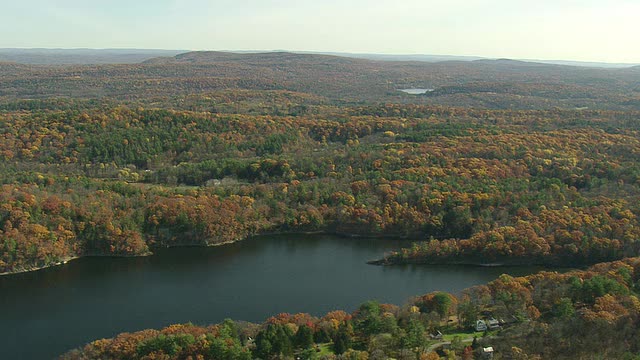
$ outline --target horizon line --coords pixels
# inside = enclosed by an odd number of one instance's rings
[[[65,51],[91,50],[96,51],[147,51],[186,52],[217,52],[240,53],[274,53],[279,52],[316,54],[339,55],[367,56],[404,57],[418,56],[431,57],[441,57],[468,58],[492,60],[516,60],[530,62],[563,62],[593,64],[605,64],[621,66],[635,66],[640,65],[640,62],[615,62],[592,60],[580,60],[547,58],[531,58],[499,57],[476,55],[428,54],[430,53],[396,53],[374,52],[359,52],[337,51],[329,50],[325,51],[319,50],[298,50],[276,49],[183,49],[129,47],[69,47],[0,47],[0,51],[5,50],[42,50]]]

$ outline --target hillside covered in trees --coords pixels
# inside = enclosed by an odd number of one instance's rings
[[[136,102],[143,100],[165,103],[164,98],[180,95],[200,94],[229,89],[264,90],[282,90],[307,93],[327,98],[339,103],[408,103],[498,109],[587,108],[591,109],[640,110],[640,72],[637,67],[614,69],[590,68],[555,65],[508,60],[447,61],[441,62],[379,61],[324,55],[283,53],[241,54],[218,52],[192,52],[169,57],[154,58],[139,64],[119,64],[52,66],[0,62],[0,99],[38,99],[58,97],[115,99]],[[422,88],[435,90],[422,96],[410,96],[397,91],[406,88]]]
[[[0,272],[10,272],[42,267],[82,255],[145,255],[157,246],[225,243],[263,232],[322,231],[347,234],[400,237],[426,241],[396,254],[387,261],[485,263],[590,264],[638,254],[638,194],[640,144],[637,129],[640,112],[600,110],[479,110],[419,105],[335,106],[312,95],[291,92],[235,90],[181,98],[171,109],[135,107],[98,100],[34,100],[5,103],[0,126],[2,166]]]
[[[130,334],[94,343],[69,358],[244,358],[294,354],[313,359],[315,342],[322,355],[347,353],[356,358],[433,356],[424,335],[438,330],[455,331],[444,320],[456,312],[454,323],[468,329],[468,321],[485,312],[510,322],[497,336],[510,341],[492,342],[490,333],[468,350],[464,335],[453,347],[459,356],[471,356],[483,345],[493,344],[503,354],[522,358],[586,352],[616,357],[637,352],[637,259],[640,249],[640,73],[637,68],[595,69],[502,60],[434,63],[379,61],[286,53],[246,54],[197,52],[148,60],[141,64],[45,66],[0,62],[0,274],[45,268],[81,256],[144,256],[158,248],[189,245],[210,246],[241,240],[256,234],[314,232],[414,240],[414,245],[380,257],[379,263],[480,264],[589,266],[601,262],[611,263],[565,274],[545,273],[515,279],[504,277],[460,296],[433,294],[413,300],[408,308],[368,303],[354,314],[338,312],[319,320],[305,315],[276,317],[261,325],[227,323],[205,328],[188,325]],[[408,88],[434,89],[421,95],[408,95],[398,90]],[[607,340],[584,343],[577,334],[586,339],[601,333]],[[613,338],[612,328],[626,335]]]

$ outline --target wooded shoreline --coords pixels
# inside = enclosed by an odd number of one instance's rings
[[[338,232],[326,231],[268,231],[236,240],[221,242],[201,243],[203,242],[190,242],[167,244],[160,244],[152,247],[148,253],[137,255],[94,254],[80,255],[66,258],[58,262],[48,265],[26,269],[21,269],[11,272],[6,272],[0,273],[0,276],[8,276],[18,274],[31,272],[59,266],[81,258],[100,257],[123,258],[153,256],[153,249],[158,248],[205,247],[216,247],[231,244],[253,238],[266,236],[285,235],[330,235],[347,238],[360,238],[383,239],[391,239],[406,240],[406,238],[401,238],[390,236],[377,236]]]

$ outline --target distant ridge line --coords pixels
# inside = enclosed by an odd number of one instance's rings
[[[494,60],[507,61],[505,60],[533,63],[584,67],[599,68],[624,68],[639,67],[640,63],[614,63],[564,60],[551,60],[504,58],[496,58],[476,56],[441,55],[411,54],[388,54],[306,51],[268,50],[212,50],[200,51],[153,49],[125,48],[112,48],[102,49],[80,48],[67,49],[61,48],[0,48],[0,62],[13,62],[23,64],[45,65],[66,64],[129,64],[142,63],[155,58],[166,58],[195,52],[213,54],[267,54],[275,53],[279,54],[322,55],[346,58],[380,61],[427,62]]]

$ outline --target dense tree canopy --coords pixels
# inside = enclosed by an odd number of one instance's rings
[[[507,358],[561,357],[565,354],[611,358],[638,355],[638,255],[640,251],[640,73],[637,68],[610,70],[584,69],[507,61],[449,62],[432,64],[366,61],[326,55],[204,53],[187,54],[129,65],[35,66],[0,63],[0,274],[27,271],[90,255],[133,256],[149,255],[158,247],[189,245],[219,245],[266,232],[317,232],[415,240],[414,245],[385,255],[378,264],[420,263],[596,265],[588,270],[559,273],[545,272],[518,279],[505,275],[486,285],[469,289],[459,296],[438,292],[417,297],[404,307],[367,302],[352,314],[337,310],[319,318],[305,314],[274,316],[261,325],[228,322],[212,326],[177,325],[96,341],[65,356],[70,359],[158,359],[339,358],[344,359],[435,358],[432,346],[444,330],[451,339],[450,357],[476,358],[484,345],[492,344]],[[454,331],[465,331],[480,318],[505,325],[497,343],[488,336],[472,343]],[[434,89],[421,96],[404,94],[397,89],[420,86]]]
[[[46,101],[46,109],[5,111],[0,114],[0,154],[3,158],[0,219],[0,271],[15,271],[48,265],[80,255],[101,254],[145,255],[156,246],[223,243],[266,231],[324,231],[372,236],[406,237],[426,241],[391,255],[386,262],[556,263],[587,264],[636,255],[639,249],[638,194],[640,144],[637,131],[638,112],[556,110],[496,111],[411,105],[400,107],[394,105],[362,107],[315,105],[313,114],[285,115],[259,115],[135,107],[79,101],[63,101],[64,107]],[[279,92],[257,93],[250,96],[259,97],[300,100],[301,95]],[[231,92],[225,96],[232,101],[250,94]]]

